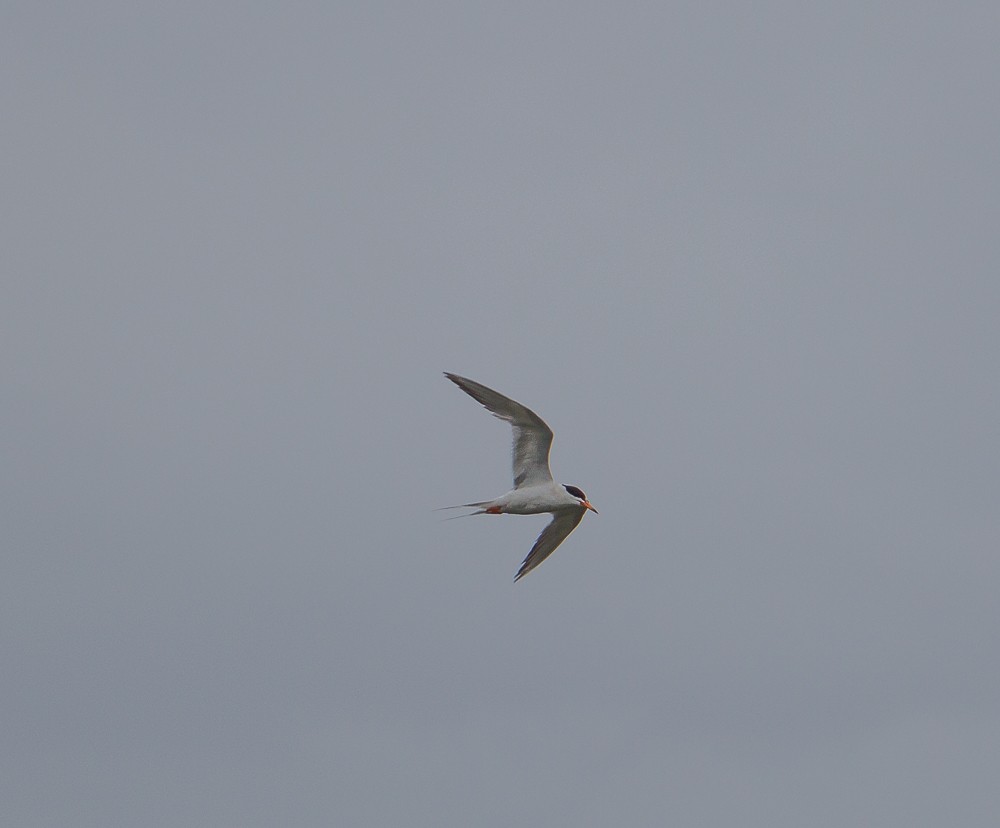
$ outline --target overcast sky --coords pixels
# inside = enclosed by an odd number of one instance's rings
[[[664,826],[995,828],[1000,807],[1000,221],[999,6],[985,2],[695,3],[13,3],[0,14],[2,485],[0,823],[12,826]],[[509,431],[440,375],[463,373],[531,406],[553,427],[555,478],[584,488],[597,509],[543,565],[515,585],[511,579],[547,517],[485,517],[447,522],[433,508],[499,495],[510,487]]]

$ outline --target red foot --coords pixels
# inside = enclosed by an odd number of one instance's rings
[[[493,506],[486,509],[484,513],[493,514],[501,514],[502,512],[500,506]]]

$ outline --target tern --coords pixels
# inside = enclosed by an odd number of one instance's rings
[[[477,508],[472,514],[528,514],[551,513],[554,517],[538,537],[514,578],[515,582],[542,563],[580,523],[587,510],[597,512],[583,491],[576,486],[555,484],[550,471],[548,458],[554,433],[541,418],[527,407],[477,382],[445,371],[445,376],[482,405],[494,416],[511,424],[513,433],[513,489],[495,499],[446,508]]]

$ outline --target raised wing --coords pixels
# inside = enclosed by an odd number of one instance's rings
[[[551,430],[537,414],[519,403],[481,384],[463,377],[446,372],[445,376],[481,404],[495,416],[511,424],[513,433],[513,480],[515,488],[552,481],[548,460],[553,434]]]
[[[556,512],[553,519],[538,537],[530,552],[524,560],[514,579],[515,582],[536,567],[550,555],[575,528],[581,521],[586,510],[582,508]]]

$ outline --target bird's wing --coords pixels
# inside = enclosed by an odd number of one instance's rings
[[[536,567],[550,555],[575,528],[581,521],[586,510],[582,508],[557,512],[553,519],[541,533],[522,564],[514,579],[515,582]]]
[[[513,432],[513,476],[514,488],[552,481],[548,460],[553,434],[551,430],[539,416],[523,405],[477,382],[446,372],[445,376],[481,404],[495,416],[511,424]]]

